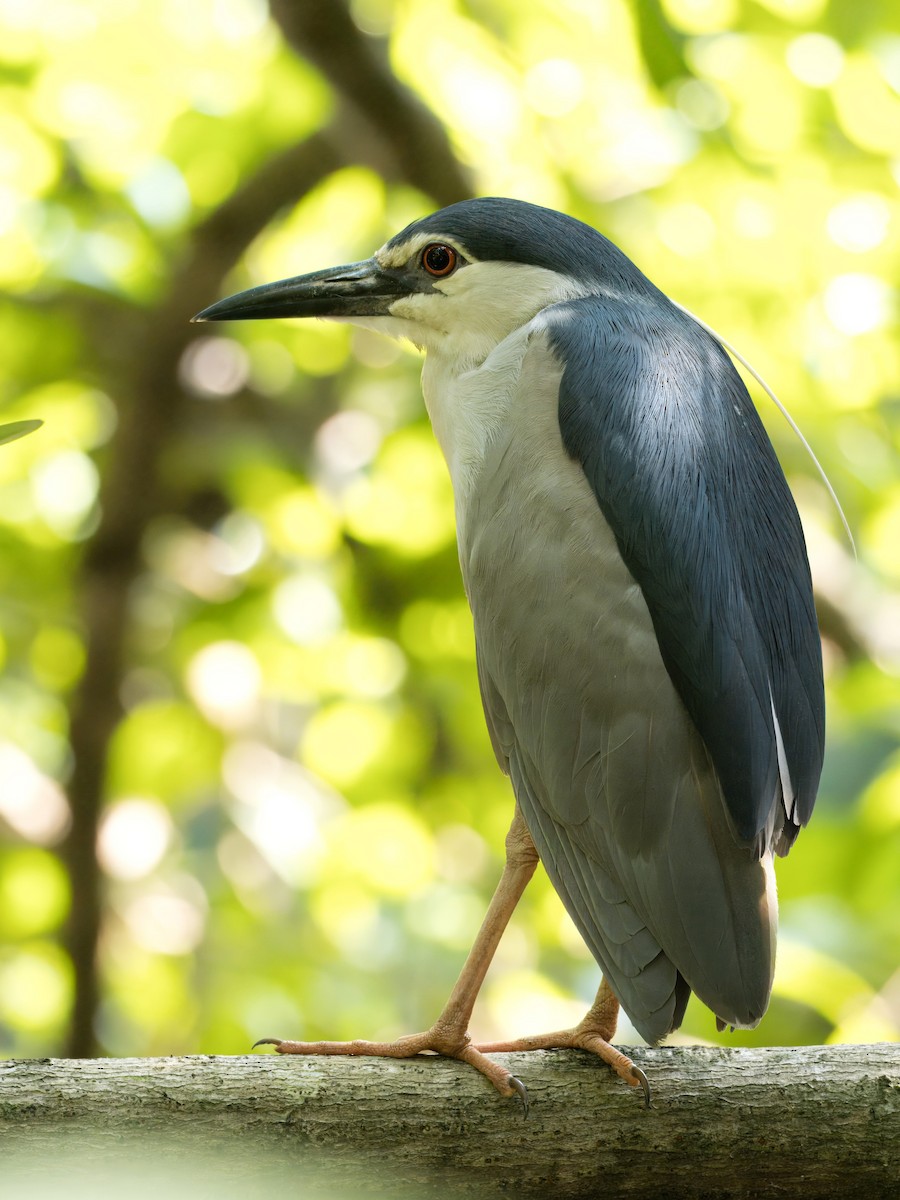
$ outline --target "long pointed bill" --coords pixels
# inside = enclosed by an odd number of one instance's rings
[[[338,267],[255,287],[222,300],[208,307],[194,317],[193,322],[221,321],[287,317],[343,317],[387,315],[393,302],[410,291],[410,283],[397,272],[383,270],[374,258],[362,262]]]

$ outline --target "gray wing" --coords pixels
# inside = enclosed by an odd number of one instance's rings
[[[691,990],[725,1023],[745,1027],[756,1025],[766,1008],[773,972],[777,910],[769,860],[737,846],[731,834],[714,769],[659,661],[644,657],[634,670],[620,660],[602,685],[587,679],[588,646],[573,646],[554,656],[560,671],[548,687],[549,669],[520,661],[513,685],[494,654],[511,667],[513,641],[478,624],[479,662],[487,721],[546,871],[573,920],[636,1028],[649,1043],[658,1041],[680,1025]],[[597,637],[593,650],[612,654],[612,647]]]
[[[595,297],[551,310],[551,342],[567,366],[560,387],[559,422],[565,449],[582,467],[628,567],[644,593],[668,672],[712,757],[737,837],[763,851],[774,829],[777,849],[785,854],[813,808],[824,752],[824,698],[820,641],[804,538],[793,498],[753,403],[726,353],[697,324],[654,291],[645,296],[610,299]]]
[[[621,553],[619,542],[581,465],[564,447],[557,414],[562,368],[553,358],[547,333],[535,332],[520,374],[520,383],[507,426],[489,449],[461,525],[460,556],[475,620],[480,680],[489,729],[501,763],[508,771],[537,849],[560,896],[639,1032],[653,1042],[679,1025],[690,989],[729,1024],[752,1025],[763,1015],[771,985],[776,914],[770,858],[737,843],[714,761],[667,670],[645,594]],[[770,810],[779,791],[776,777],[768,780]]]
[[[518,741],[502,698],[483,666],[479,652],[479,678],[489,732],[499,763],[510,776],[515,795],[549,876],[581,934],[626,1011],[647,1040],[654,1043],[680,1025],[691,991],[633,906],[627,900],[625,890],[603,863],[607,856],[584,847],[577,826],[562,818],[542,786],[541,774]],[[595,760],[592,775],[603,766]]]

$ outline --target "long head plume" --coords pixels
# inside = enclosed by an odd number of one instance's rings
[[[855,541],[845,514],[837,495],[825,471],[801,430],[785,406],[772,389],[744,356],[719,333],[690,310],[676,301],[672,302],[684,312],[710,335],[735,359],[749,372],[777,407],[807,452],[837,510],[854,556],[857,556]]]

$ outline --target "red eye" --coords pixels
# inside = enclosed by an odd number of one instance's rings
[[[435,243],[426,246],[422,254],[422,265],[429,274],[436,277],[443,277],[451,274],[458,264],[458,255],[452,247],[444,244]]]

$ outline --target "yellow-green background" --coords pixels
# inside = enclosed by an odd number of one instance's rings
[[[244,1052],[257,1036],[389,1036],[426,1026],[449,990],[499,870],[512,793],[494,763],[480,713],[470,621],[458,578],[450,485],[419,402],[417,357],[373,335],[325,324],[274,322],[198,330],[179,367],[184,399],[158,464],[169,501],[149,522],[129,600],[118,725],[110,749],[98,855],[106,878],[95,1033],[101,1053]],[[789,405],[835,484],[857,539],[857,560],[806,455],[765,399],[762,410],[801,507],[824,625],[830,740],[817,811],[779,875],[783,915],[772,1008],[757,1031],[723,1040],[755,1044],[900,1038],[900,693],[897,275],[900,241],[900,11],[893,0],[668,0],[664,4],[603,0],[361,0],[351,7],[363,38],[389,38],[392,68],[439,115],[478,193],[523,197],[585,218],[619,243],[660,286],[735,343]],[[193,228],[279,150],[316,132],[341,105],[331,86],[286,43],[260,0],[0,0],[0,420],[44,418],[41,431],[0,452],[0,1054],[55,1054],[65,1045],[73,977],[62,939],[70,886],[57,852],[66,833],[70,706],[84,666],[85,556],[99,523],[98,488],[117,455],[130,339],[154,318]],[[354,164],[331,175],[254,239],[226,284],[227,290],[363,257],[434,200]],[[543,876],[530,889],[502,945],[474,1021],[477,1036],[535,1032],[577,1019],[597,985],[597,971]],[[711,1015],[693,1001],[680,1037],[717,1040]]]

